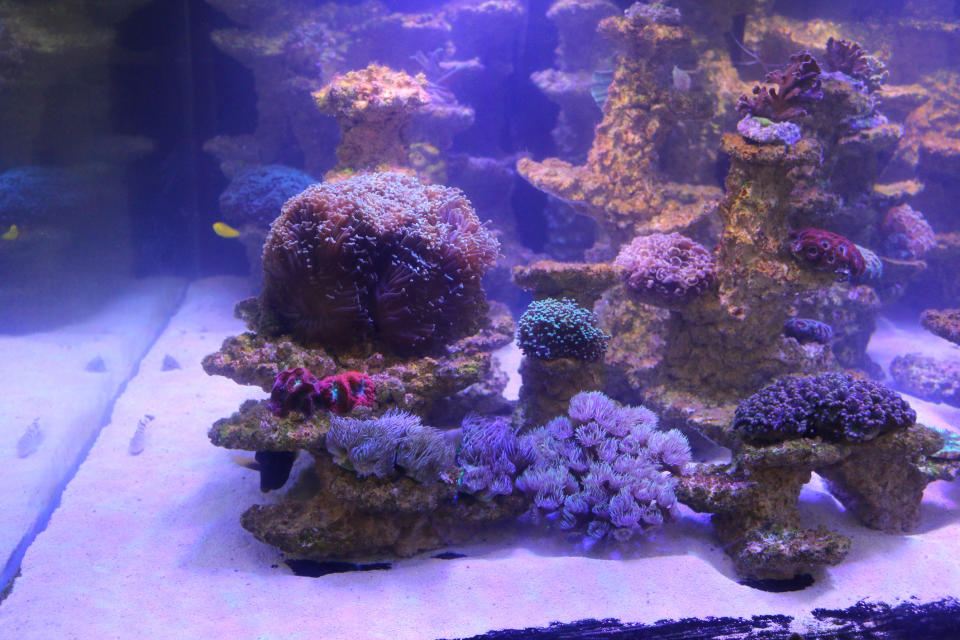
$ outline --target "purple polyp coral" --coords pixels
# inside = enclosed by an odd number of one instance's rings
[[[773,443],[791,439],[818,437],[831,442],[861,442],[873,439],[882,433],[908,427],[916,421],[916,413],[900,395],[881,384],[868,380],[857,379],[847,374],[829,373],[810,376],[782,378],[741,402],[736,409],[733,427],[744,440],[756,443]]]
[[[571,399],[568,413],[527,434],[523,438],[536,453],[535,461],[516,481],[516,487],[532,499],[533,505],[526,518],[579,536],[583,545],[589,547],[610,535],[614,540],[623,541],[662,523],[676,509],[675,480],[672,474],[683,474],[691,458],[689,446],[684,436],[676,430],[658,431],[656,415],[641,407],[621,407],[601,392],[582,392]]]
[[[833,329],[828,325],[815,319],[803,318],[791,318],[784,324],[783,331],[784,335],[795,339],[802,344],[813,342],[821,344],[829,344],[833,337]]]
[[[486,418],[470,414],[462,423],[462,439],[457,454],[457,462],[460,469],[458,484],[461,491],[472,494],[483,500],[489,500],[499,495],[510,495],[514,488],[514,478],[525,470],[535,459],[535,453],[530,443],[519,438],[507,419],[502,417]]]

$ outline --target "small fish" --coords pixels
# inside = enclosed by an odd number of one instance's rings
[[[19,458],[26,458],[32,455],[39,449],[44,437],[43,431],[39,428],[39,417],[29,425],[17,443],[17,454]]]
[[[12,241],[18,239],[20,234],[19,230],[18,225],[12,224],[7,231],[3,233],[0,237],[4,240]]]
[[[614,70],[597,70],[592,73],[590,88],[591,95],[602,111],[608,97],[609,87],[613,80],[614,74]]]
[[[691,73],[676,66],[673,67],[672,74],[673,88],[678,91],[685,92],[690,91],[692,84]]]
[[[240,233],[238,230],[223,222],[219,222],[213,223],[213,231],[220,237],[228,239],[233,239],[239,237]]]
[[[134,456],[139,455],[145,449],[146,437],[146,426],[156,417],[150,414],[146,414],[139,420],[135,431],[129,442],[128,449],[129,455]]]

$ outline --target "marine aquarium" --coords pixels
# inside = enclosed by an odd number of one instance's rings
[[[0,637],[22,640],[130,638],[518,639],[601,638],[791,640],[960,638],[960,26],[960,3],[953,0],[446,0],[6,0],[0,4],[0,491]]]

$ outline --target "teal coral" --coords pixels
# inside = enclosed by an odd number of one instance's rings
[[[571,358],[589,361],[602,360],[610,337],[599,328],[597,316],[568,298],[557,299],[549,298],[533,302],[522,315],[518,322],[517,343],[524,355],[543,360],[555,360],[561,358]]]

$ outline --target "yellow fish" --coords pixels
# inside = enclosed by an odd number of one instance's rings
[[[4,240],[10,240],[10,241],[18,239],[20,234],[18,226],[16,224],[12,224],[7,231],[0,236]]]
[[[213,224],[213,231],[220,237],[230,239],[236,238],[240,236],[240,232],[234,228],[223,222],[217,222]]]
[[[231,458],[234,463],[242,467],[255,471],[261,471],[261,466],[253,457],[242,455],[233,455]]]

